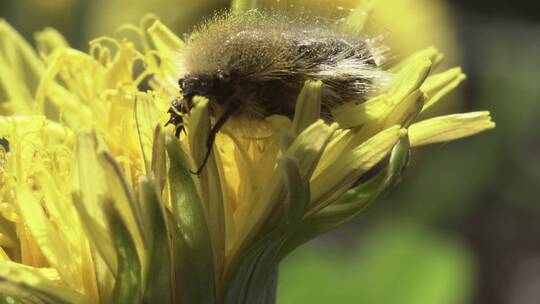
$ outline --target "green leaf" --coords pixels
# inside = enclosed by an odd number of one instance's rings
[[[60,286],[44,278],[32,270],[32,268],[24,265],[11,262],[2,262],[0,265],[0,298],[15,297],[26,303],[48,303],[55,304],[90,303],[88,298],[77,292],[64,286]],[[13,303],[22,303],[20,302],[10,302]]]
[[[177,298],[182,303],[212,303],[216,301],[213,253],[211,238],[205,215],[204,209],[190,172],[187,168],[187,156],[183,151],[177,138],[168,135],[165,140],[165,144],[170,161],[169,177],[172,212],[172,217],[174,218],[173,235],[174,268],[176,276],[175,289],[177,293]]]
[[[118,267],[116,279],[111,298],[111,303],[120,304],[141,303],[141,265],[133,239],[119,212],[114,205],[112,200],[105,198],[104,205],[107,217],[114,241],[118,263]]]
[[[146,177],[142,177],[139,183],[141,205],[145,211],[145,233],[147,234],[148,246],[148,255],[146,260],[143,279],[145,283],[144,296],[144,300],[148,303],[172,303],[172,278],[171,261],[169,241],[169,233],[168,233],[164,207],[156,191],[156,185],[154,181]]]

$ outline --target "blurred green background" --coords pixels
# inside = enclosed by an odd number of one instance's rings
[[[448,65],[461,65],[469,77],[458,92],[450,96],[436,112],[450,109],[454,111],[489,110],[497,123],[495,130],[470,139],[414,150],[411,167],[405,174],[403,181],[382,198],[374,207],[352,223],[310,243],[292,254],[282,265],[278,290],[278,303],[457,304],[466,303],[493,304],[504,303],[519,304],[540,303],[540,131],[540,59],[540,2],[535,0],[506,2],[501,0],[453,1],[417,0],[413,1],[383,0],[375,15],[377,28],[383,30],[397,59],[432,43],[448,54]],[[0,0],[0,15],[32,42],[34,32],[50,26],[60,30],[73,47],[87,50],[89,40],[97,36],[111,33],[118,25],[128,22],[137,23],[141,16],[149,12],[157,13],[166,24],[179,33],[187,32],[204,16],[228,6],[228,0],[156,0],[150,1],[84,0]],[[331,7],[337,11],[358,1],[349,0],[331,1],[318,0],[309,3],[315,14]]]

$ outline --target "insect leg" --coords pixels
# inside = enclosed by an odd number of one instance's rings
[[[2,137],[1,139],[0,137],[0,147],[3,148],[6,153],[9,152],[10,152],[10,143],[7,139]]]
[[[184,125],[183,116],[177,113],[186,114],[191,110],[182,101],[181,97],[176,97],[173,101],[171,106],[168,111],[170,117],[168,121],[166,122],[165,126],[171,124],[175,126],[175,137],[179,137],[182,131],[186,133]]]
[[[217,121],[210,131],[207,139],[206,146],[207,150],[204,158],[202,162],[198,168],[196,172],[190,172],[193,174],[199,175],[207,162],[212,151],[212,147],[214,143],[216,135],[231,116],[236,112],[237,108],[237,104],[233,102],[229,104],[226,110],[222,115]]]

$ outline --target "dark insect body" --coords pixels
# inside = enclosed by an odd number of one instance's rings
[[[335,26],[303,20],[292,20],[282,16],[256,11],[251,11],[241,15],[229,15],[219,16],[201,26],[190,38],[181,55],[182,76],[179,81],[181,95],[175,99],[169,111],[171,117],[168,123],[175,124],[177,137],[184,129],[183,115],[190,114],[193,96],[203,96],[209,99],[209,114],[216,119],[207,141],[207,152],[203,162],[195,173],[200,173],[209,155],[216,135],[228,120],[252,120],[263,119],[269,115],[278,114],[293,118],[297,95],[307,80],[320,80],[322,84],[322,115],[329,117],[331,108],[352,100],[364,102],[372,91],[377,90],[387,74],[379,68],[373,51],[366,40],[341,33]]]

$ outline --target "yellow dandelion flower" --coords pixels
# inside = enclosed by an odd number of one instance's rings
[[[418,115],[436,103],[465,77],[459,68],[432,74],[443,55],[431,47],[415,54],[389,70],[394,76],[386,91],[362,103],[350,102],[333,109],[334,123],[328,123],[320,118],[322,98],[320,81],[307,81],[298,97],[293,120],[275,114],[262,122],[271,133],[263,138],[248,139],[225,129],[219,133],[208,162],[198,177],[189,172],[204,159],[210,126],[209,100],[195,96],[187,127],[188,136],[174,137],[172,128],[163,128],[171,98],[176,94],[176,56],[185,46],[184,42],[156,18],[143,19],[140,26],[123,26],[117,38],[100,38],[91,42],[89,53],[73,50],[57,32],[49,29],[37,35],[37,54],[5,21],[0,21],[0,64],[4,67],[0,72],[0,194],[0,300],[57,303],[270,303],[274,301],[277,266],[286,255],[305,242],[348,221],[363,211],[386,189],[393,184],[406,165],[411,147],[452,140],[475,134],[494,127],[488,112],[455,114],[417,121]],[[238,1],[236,8],[249,7]]]

